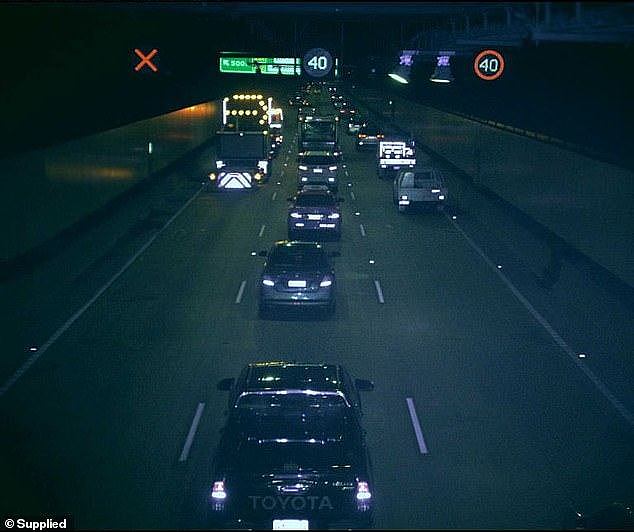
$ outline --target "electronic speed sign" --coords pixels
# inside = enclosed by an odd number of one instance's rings
[[[502,55],[498,52],[494,50],[484,50],[477,55],[474,61],[474,70],[477,76],[482,79],[488,81],[498,79],[502,74],[505,67],[505,63]]]
[[[302,63],[304,71],[309,75],[313,77],[322,77],[329,74],[333,67],[333,59],[331,55],[327,50],[320,48],[314,48],[307,52],[304,56]]]

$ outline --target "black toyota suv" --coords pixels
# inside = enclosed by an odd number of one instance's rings
[[[224,379],[218,383],[218,389],[230,391],[228,417],[213,463],[213,478],[209,480],[208,503],[209,526],[282,530],[287,529],[366,528],[372,526],[373,488],[370,459],[361,422],[362,413],[359,392],[372,390],[374,386],[370,381],[352,378],[342,366],[333,364],[282,362],[261,362],[248,365],[237,379]]]

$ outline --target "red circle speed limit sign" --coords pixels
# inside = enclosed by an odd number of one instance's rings
[[[494,50],[484,50],[477,55],[474,61],[474,70],[477,76],[482,79],[488,81],[498,79],[502,74],[504,70],[505,64],[503,56],[498,52]]]

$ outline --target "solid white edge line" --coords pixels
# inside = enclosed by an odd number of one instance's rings
[[[366,236],[366,232],[363,224],[360,224],[360,231],[362,236],[364,237]]]
[[[356,200],[356,198],[354,193],[351,189],[350,194],[352,200]]]
[[[385,302],[383,294],[380,283],[378,280],[374,280],[374,282],[379,302],[382,304]]]
[[[236,304],[239,304],[241,302],[244,291],[246,284],[246,280],[243,280],[240,285],[240,287],[237,295],[235,301]]]
[[[78,310],[60,327],[56,331],[39,349],[39,350],[29,357],[25,362],[5,383],[0,389],[0,398],[4,395],[17,381],[53,344],[60,336],[66,332],[83,313],[112,285],[159,236],[196,198],[204,188],[202,186],[166,223],[163,227],[148,240],[117,272],[112,278],[108,281]]]
[[[428,450],[423,436],[418,417],[416,412],[414,403],[413,398],[408,397],[406,400],[409,413],[416,437],[419,449],[421,454],[428,454]]]
[[[179,462],[183,462],[187,460],[200,420],[206,403],[199,403],[189,431],[183,448],[181,454],[179,458]]]
[[[274,201],[276,199],[277,195],[277,191],[275,191],[272,196],[272,200]]]
[[[631,426],[634,426],[634,416],[594,373],[577,357],[575,353],[565,341],[553,328],[549,323],[532,305],[519,291],[510,281],[506,276],[485,254],[482,250],[450,216],[445,214],[446,217],[462,235],[469,244],[482,258],[485,262],[499,277],[502,281],[510,290],[516,298],[528,311],[534,318],[548,333],[562,350],[588,378],[600,392]]]
[[[266,226],[264,225],[266,224],[262,224],[262,225],[259,232],[258,237],[262,237]]]

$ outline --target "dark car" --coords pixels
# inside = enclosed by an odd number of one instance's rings
[[[357,150],[368,149],[376,150],[379,144],[380,140],[384,138],[384,133],[381,127],[374,123],[365,123],[360,129],[357,136],[356,146]]]
[[[269,252],[265,251],[259,253],[267,258],[261,277],[260,284],[260,313],[264,314],[273,307],[313,307],[325,309],[329,312],[334,312],[335,306],[335,292],[336,284],[335,273],[330,260],[330,256],[337,256],[336,251],[328,255],[321,245],[315,242],[277,241]]]
[[[238,525],[242,528],[283,530],[287,529],[368,528],[373,525],[373,484],[370,459],[361,422],[362,412],[359,392],[372,390],[375,386],[370,381],[352,378],[346,369],[339,365],[331,364],[284,362],[261,362],[248,365],[237,379],[224,379],[218,383],[218,389],[229,391],[228,416],[213,463],[213,476],[210,480],[208,502],[210,525],[223,527]]]
[[[327,190],[302,190],[293,198],[289,198],[293,203],[288,212],[288,235],[290,240],[295,239],[301,234],[316,234],[332,235],[339,239],[341,235],[341,214],[338,204],[343,200],[337,198]]]

